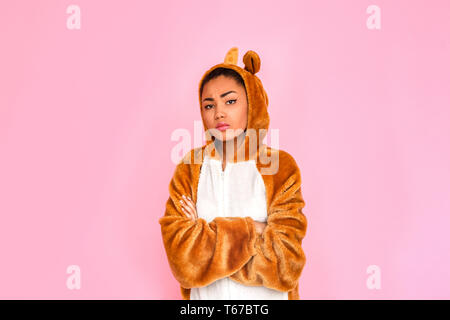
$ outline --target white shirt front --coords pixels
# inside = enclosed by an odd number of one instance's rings
[[[228,162],[222,171],[222,161],[205,157],[201,169],[198,186],[196,206],[198,217],[204,219],[209,223],[216,217],[243,217],[250,216],[254,221],[267,222],[266,190],[264,182],[256,166],[255,160],[236,162]],[[227,299],[246,300],[288,300],[288,293],[261,286],[247,286],[225,277],[214,282],[204,287],[191,288],[190,300],[208,300],[212,299],[223,300]]]

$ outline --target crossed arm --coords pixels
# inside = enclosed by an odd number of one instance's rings
[[[306,260],[301,244],[306,231],[307,221],[302,211],[304,203],[301,191],[300,171],[294,161],[273,182],[273,193],[268,210],[267,224],[259,223],[248,217],[217,217],[208,224],[204,219],[196,217],[196,212],[188,209],[193,203],[186,198],[182,204],[183,195],[191,197],[191,173],[187,164],[179,163],[169,186],[170,196],[167,202],[165,215],[160,220],[163,241],[171,270],[175,277],[184,288],[200,287],[205,286],[221,278],[226,277],[243,284],[255,286],[264,286],[281,291],[290,291],[295,287]]]
[[[181,208],[182,210],[187,216],[189,218],[193,221],[196,221],[198,218],[196,207],[194,203],[190,197],[185,195],[182,195],[182,199],[180,201],[182,207]],[[265,222],[253,221],[257,235],[261,235],[267,225]]]
[[[165,215],[159,219],[165,249],[171,270],[174,276],[183,288],[202,287],[236,272],[256,253],[255,244],[257,235],[251,217],[217,217],[212,221],[208,223],[202,217],[193,222],[183,210],[180,201],[183,195],[191,196],[192,172],[188,164],[180,163],[176,167],[174,175],[169,185],[170,196],[166,203]]]

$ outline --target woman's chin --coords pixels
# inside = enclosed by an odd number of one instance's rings
[[[223,142],[231,140],[237,137],[245,131],[241,129],[232,130],[228,130],[220,131],[216,129],[212,134],[214,136],[215,140],[221,141]],[[231,131],[229,132],[227,134],[227,131]]]

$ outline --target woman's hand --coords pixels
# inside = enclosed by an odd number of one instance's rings
[[[255,226],[256,232],[256,233],[260,235],[262,234],[264,230],[267,225],[267,223],[255,221],[253,221]]]
[[[192,200],[188,197],[184,195],[182,196],[184,200],[180,200],[180,204],[181,202],[183,212],[187,215],[187,217],[194,221],[198,219],[197,213],[195,205]]]

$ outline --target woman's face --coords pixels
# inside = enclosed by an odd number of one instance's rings
[[[202,104],[201,115],[208,129],[217,129],[209,131],[217,139],[224,141],[232,139],[244,131],[247,127],[247,119],[248,103],[245,88],[239,84],[232,78],[222,75],[209,81],[204,85],[201,98]],[[221,123],[226,123],[228,126],[221,129],[217,127]]]

